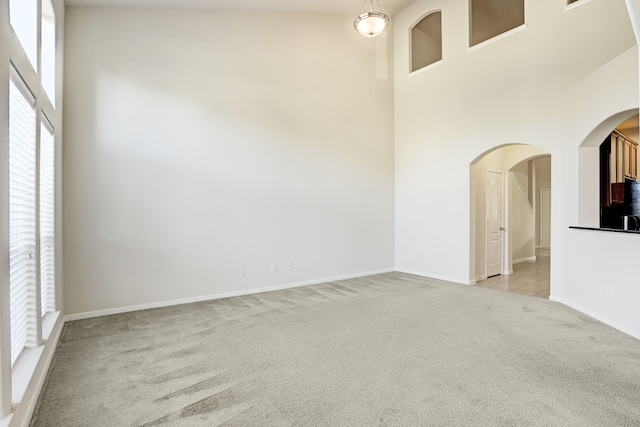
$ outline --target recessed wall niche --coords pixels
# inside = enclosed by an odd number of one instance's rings
[[[427,15],[419,21],[411,30],[411,64],[410,68],[411,72],[421,69],[442,59],[442,34],[441,11],[437,11]]]
[[[470,0],[470,46],[476,45],[519,26],[524,24],[524,0]]]

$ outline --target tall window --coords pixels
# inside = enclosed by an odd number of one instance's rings
[[[55,156],[53,130],[50,124],[46,119],[41,122],[40,145],[39,207],[40,223],[40,283],[41,313],[44,317],[47,313],[55,311],[55,253],[54,249],[55,223],[55,161]]]
[[[421,19],[411,30],[411,70],[412,72],[425,67],[442,59],[442,35],[441,12],[439,11],[430,14]]]
[[[38,21],[37,0],[10,0],[10,23],[14,31],[34,69],[37,70],[37,43]]]
[[[525,20],[524,11],[524,0],[470,0],[470,46],[473,46],[524,24]]]
[[[55,48],[56,42],[55,19],[55,14],[51,0],[42,0],[42,6],[41,29],[41,68],[42,84],[54,108],[55,108]]]
[[[4,200],[0,202],[0,237],[0,243],[8,268],[0,268],[0,281],[4,290],[0,295],[2,306],[9,309],[0,311],[0,324],[4,325],[0,334],[3,350],[0,354],[0,425],[8,424],[9,416],[13,411],[12,424],[24,424],[28,411],[20,408],[33,398],[33,388],[28,387],[34,374],[39,375],[40,361],[46,346],[52,347],[54,343],[46,340],[57,336],[61,325],[59,308],[56,304],[55,203],[55,142],[62,113],[55,110],[56,81],[56,48],[62,40],[57,40],[56,27],[61,24],[56,19],[57,5],[63,6],[60,0],[0,0],[8,15],[0,21],[0,52],[5,68],[4,81],[0,81],[0,134],[4,135],[0,144],[0,157],[5,164],[0,166],[0,192]]]
[[[25,347],[38,345],[34,327],[37,315],[36,298],[36,159],[36,127],[34,99],[15,72],[10,82],[9,137],[9,178],[10,188],[9,193],[10,243],[10,307],[11,329],[11,360],[12,366]]]

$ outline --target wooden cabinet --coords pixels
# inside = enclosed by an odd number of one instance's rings
[[[635,142],[625,138],[624,141],[624,173],[625,177],[633,180],[637,180],[637,148],[638,144]]]
[[[610,171],[611,183],[624,183],[626,179],[637,180],[637,148],[638,144],[619,133],[614,131],[610,137]]]
[[[637,180],[638,158],[638,144],[621,133],[614,131],[601,146],[601,185],[602,206],[606,206],[617,205],[625,203],[625,182]]]

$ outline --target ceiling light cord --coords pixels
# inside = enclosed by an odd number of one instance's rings
[[[364,0],[360,15],[364,14],[368,2],[370,5],[370,10],[368,11],[372,12],[374,11],[381,12],[381,10],[380,5],[378,0],[375,0],[375,4],[377,6],[377,10],[374,10],[374,4],[373,2],[374,0]]]

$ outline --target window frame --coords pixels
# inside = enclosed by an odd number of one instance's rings
[[[442,62],[444,54],[443,39],[443,35],[442,26],[443,22],[442,18],[443,14],[443,9],[434,9],[422,15],[409,26],[409,75],[419,72],[432,67]],[[414,63],[414,40],[413,31],[423,20],[435,14],[440,14],[440,23],[441,27],[440,34],[440,58],[419,68],[414,69],[413,65]]]
[[[8,142],[9,152],[9,212],[10,228],[9,249],[10,299],[9,304],[11,320],[11,365],[14,366],[24,349],[38,346],[40,339],[37,324],[37,272],[38,268],[37,233],[37,208],[38,202],[37,165],[37,124],[35,104],[35,98],[13,66],[10,75],[9,138]],[[15,128],[14,119],[20,127],[15,135],[11,132]],[[19,107],[17,111],[13,111],[13,106]],[[19,308],[19,315],[15,313]],[[27,206],[26,201],[32,206]]]
[[[507,29],[501,31],[480,41],[476,41],[475,44],[473,39],[474,33],[473,29],[474,25],[473,9],[474,1],[483,1],[481,0],[468,0],[468,49],[473,50],[480,47],[501,39],[508,36],[525,28],[527,24],[526,0],[520,0],[522,3],[522,23]]]
[[[55,50],[49,57],[53,60],[49,67],[54,73],[50,82],[51,97],[44,88],[42,73],[42,33],[44,0],[36,0],[37,7],[34,25],[37,30],[35,36],[37,62],[33,61],[25,51],[11,23],[9,1],[2,2],[0,12],[0,62],[6,65],[0,68],[0,122],[0,138],[5,141],[4,149],[0,151],[0,161],[8,165],[9,159],[9,96],[11,81],[18,77],[25,84],[21,91],[32,95],[35,112],[36,235],[35,258],[36,269],[34,337],[29,348],[25,349],[12,363],[11,348],[9,271],[9,247],[10,235],[9,212],[9,172],[7,167],[0,175],[0,242],[0,257],[6,268],[7,273],[0,276],[0,371],[0,425],[6,425],[10,422],[28,422],[23,419],[39,390],[63,325],[60,303],[60,287],[62,272],[60,267],[61,255],[55,257],[54,286],[55,311],[49,312],[42,316],[40,294],[40,237],[39,220],[40,159],[41,122],[47,120],[53,129],[54,236],[61,229],[60,218],[56,213],[59,207],[60,161],[61,149],[59,145],[61,136],[62,104],[62,53],[59,41],[64,37],[64,0],[50,0],[54,18],[53,29],[55,36],[51,44]],[[59,243],[53,240],[54,250],[60,251]]]

